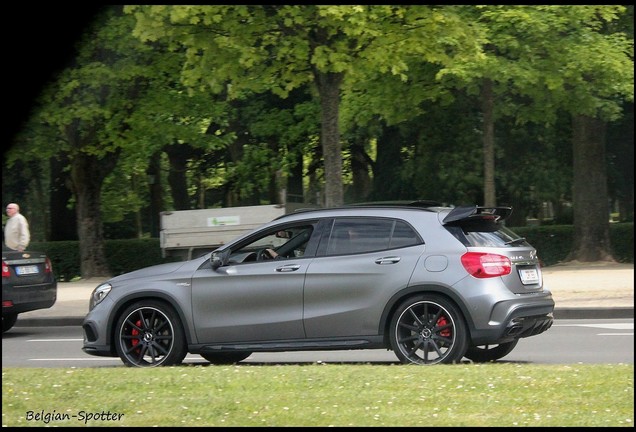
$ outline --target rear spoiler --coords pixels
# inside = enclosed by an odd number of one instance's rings
[[[471,206],[459,206],[452,209],[448,215],[443,220],[443,224],[447,224],[461,221],[488,220],[496,222],[503,221],[512,214],[512,207],[493,207]]]

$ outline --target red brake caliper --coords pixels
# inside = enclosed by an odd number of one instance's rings
[[[440,327],[447,325],[448,323],[447,319],[443,316],[437,320],[436,325]],[[451,331],[450,329],[446,329],[439,332],[440,336],[446,337],[450,337],[451,335]]]
[[[140,332],[135,328],[133,328],[131,332],[132,337],[133,336],[136,336],[140,334]],[[133,347],[140,343],[138,339],[133,339],[132,338],[131,343],[133,346]],[[135,324],[136,326],[140,328],[142,323],[141,324],[141,320],[138,320]]]

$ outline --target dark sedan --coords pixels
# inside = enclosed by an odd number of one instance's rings
[[[3,333],[12,328],[16,322],[19,314],[30,311],[49,308],[55,304],[57,295],[57,283],[50,260],[44,252],[26,251],[21,252],[8,249],[3,245],[2,258],[2,325]]]

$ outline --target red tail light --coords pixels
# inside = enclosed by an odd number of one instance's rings
[[[494,254],[475,252],[468,252],[461,257],[461,261],[468,273],[477,278],[487,278],[508,275],[511,271],[511,262],[509,258],[505,256]]]
[[[51,273],[52,271],[52,264],[49,258],[47,256],[45,263],[45,273]]]
[[[2,261],[2,277],[10,277],[10,274],[9,267],[6,262]]]

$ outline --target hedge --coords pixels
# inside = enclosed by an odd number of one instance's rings
[[[174,258],[162,258],[159,239],[105,240],[105,248],[106,258],[112,275],[117,275],[156,264],[174,261]],[[564,261],[570,250],[572,242],[574,229],[573,225],[547,225],[545,226],[519,227],[512,228],[516,233],[524,237],[535,247],[544,266],[549,266]],[[79,246],[77,241],[58,241],[50,242],[32,243],[28,249],[46,252],[52,261],[53,267],[59,281],[69,281],[80,276],[80,269]],[[628,223],[610,223],[610,237],[612,253],[616,261],[624,263],[634,263],[634,239],[633,222]]]
[[[145,239],[105,240],[104,244],[106,259],[112,275],[118,275],[149,266],[168,262],[174,260],[162,258],[159,239],[155,238]],[[80,276],[80,258],[78,241],[57,241],[51,242],[32,243],[28,249],[46,252],[51,260],[55,274],[59,281],[70,281]]]
[[[536,248],[538,255],[544,266],[554,265],[564,261],[569,253],[572,245],[574,233],[574,225],[547,225],[545,226],[517,227],[511,229],[519,235],[526,238],[530,244]],[[633,222],[628,223],[614,223],[610,224],[610,241],[611,251],[615,260],[622,263],[634,263],[634,237]]]

